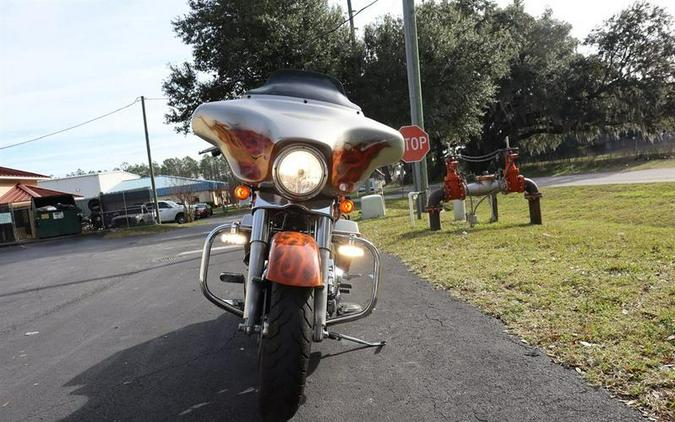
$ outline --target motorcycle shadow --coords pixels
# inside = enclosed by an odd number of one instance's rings
[[[64,385],[76,388],[69,394],[87,397],[88,401],[84,406],[62,420],[68,422],[106,420],[133,421],[198,420],[221,421],[258,421],[257,396],[257,359],[255,339],[235,334],[238,320],[226,314],[215,319],[190,325],[116,353],[80,374]]]

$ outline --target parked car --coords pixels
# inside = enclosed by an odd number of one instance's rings
[[[194,217],[195,219],[200,218],[205,218],[213,215],[213,210],[212,208],[209,204],[205,203],[198,203],[193,205],[194,213]]]
[[[160,221],[163,223],[167,223],[174,222],[181,224],[187,222],[187,218],[185,214],[185,210],[183,206],[173,201],[167,200],[158,201]],[[149,202],[145,204],[148,209],[152,212],[154,212],[154,202]]]
[[[146,206],[141,204],[128,207],[123,212],[123,213],[112,218],[110,224],[113,227],[125,227],[149,224],[153,224],[153,217],[152,215]]]

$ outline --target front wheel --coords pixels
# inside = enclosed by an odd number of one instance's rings
[[[269,327],[267,335],[262,338],[261,344],[259,368],[259,404],[261,415],[264,421],[286,421],[292,417],[298,409],[304,390],[311,347],[313,320],[313,288],[291,287],[273,283],[271,290],[270,306],[268,316]]]
[[[175,222],[179,224],[183,224],[187,222],[187,220],[184,214],[182,213],[180,213],[176,216],[175,221]]]

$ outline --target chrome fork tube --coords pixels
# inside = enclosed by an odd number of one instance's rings
[[[321,277],[323,284],[323,288],[316,288],[314,292],[314,326],[313,341],[320,342],[324,337],[324,328],[326,324],[327,301],[328,289],[327,283],[328,279],[328,267],[331,254],[332,232],[332,220],[328,217],[319,217],[317,221],[315,235],[319,249],[321,270]]]
[[[254,282],[254,278],[261,276],[264,268],[265,256],[269,234],[267,222],[267,211],[264,209],[256,209],[253,214],[252,228],[250,240],[250,246],[248,272],[246,280],[246,293],[242,328],[245,333],[250,334],[254,331],[257,316],[259,312],[258,307],[261,291],[261,286]]]

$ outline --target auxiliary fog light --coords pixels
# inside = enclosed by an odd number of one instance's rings
[[[348,243],[338,246],[337,253],[345,257],[354,258],[360,257],[364,256],[364,249],[354,244],[354,237],[352,234],[349,239]]]
[[[223,243],[235,245],[244,245],[247,241],[247,237],[239,232],[239,228],[238,224],[233,224],[229,232],[223,233],[221,236],[221,240]]]

